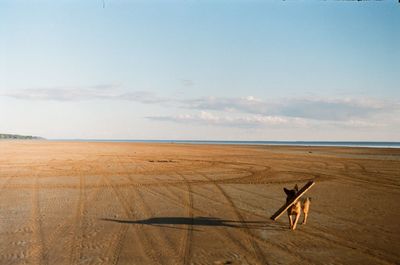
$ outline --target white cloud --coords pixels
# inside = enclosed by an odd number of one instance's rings
[[[297,124],[295,125],[301,125],[302,121],[298,119],[292,118],[273,116],[252,115],[234,114],[231,113],[227,114],[218,114],[210,112],[204,111],[200,112],[195,114],[185,114],[166,116],[151,116],[146,118],[152,120],[163,121],[167,121],[181,123],[192,123],[196,124],[225,126],[232,127],[238,127],[249,128],[270,126],[273,127],[277,126],[279,127],[291,125]]]
[[[88,100],[93,99],[115,97],[113,90],[117,87],[114,85],[97,85],[99,86],[81,87],[64,87],[42,88],[34,88],[17,90],[17,91],[5,94],[5,96],[26,100],[48,100],[65,101]]]
[[[137,102],[145,104],[163,104],[163,108],[180,109],[187,114],[169,115],[155,115],[147,118],[151,120],[214,125],[236,127],[301,127],[358,128],[400,128],[400,101],[394,101],[365,98],[318,98],[314,97],[304,98],[288,98],[264,100],[253,96],[241,97],[212,97],[181,99],[162,97],[154,93],[146,91],[130,91],[124,90],[118,85],[105,84],[89,87],[62,87],[22,89],[4,96],[27,100],[79,101],[96,99],[111,100],[123,100]]]
[[[194,85],[194,81],[190,79],[183,79],[182,78],[181,83],[184,87],[190,88],[188,87],[193,87]]]
[[[357,129],[372,129],[399,128],[400,124],[400,104],[394,101],[371,99],[363,99],[345,98],[339,99],[333,98],[322,98],[282,99],[273,101],[265,101],[261,99],[250,96],[243,98],[220,98],[212,97],[196,99],[182,100],[179,102],[186,113],[195,111],[195,114],[188,114],[165,116],[159,116],[147,117],[150,119],[167,121],[179,123],[192,123],[234,127],[273,128],[309,128],[330,129],[334,128]]]
[[[339,99],[331,98],[300,98],[278,99],[267,101],[250,96],[242,98],[220,98],[212,97],[184,100],[181,101],[182,107],[190,109],[224,111],[234,111],[253,114],[272,116],[280,116],[319,120],[342,121],[358,118],[365,118],[377,114],[400,109],[400,103],[394,102],[366,99],[357,99],[343,98]]]
[[[84,87],[64,87],[42,88],[34,88],[18,90],[12,93],[8,93],[3,96],[6,96],[26,100],[43,100],[66,101],[80,101],[97,99],[112,100],[123,100],[134,101],[148,104],[165,102],[169,101],[169,99],[161,97],[153,93],[145,91],[124,92],[118,85],[106,84],[101,85]]]

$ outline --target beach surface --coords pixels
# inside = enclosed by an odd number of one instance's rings
[[[0,264],[400,264],[400,149],[327,147],[261,146],[227,145],[77,142],[28,141],[0,141]],[[306,195],[312,198],[308,223],[290,231],[286,213],[275,222],[269,219],[284,203],[286,198],[283,187],[292,188],[296,183],[301,187],[310,180],[317,182]]]

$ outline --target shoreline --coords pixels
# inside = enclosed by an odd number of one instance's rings
[[[123,139],[119,140],[109,139],[47,139],[44,141],[57,142],[89,142],[112,143],[140,143],[163,144],[182,144],[205,145],[216,145],[249,146],[276,146],[299,147],[338,147],[371,148],[400,148],[400,142],[380,141],[370,141],[372,142],[364,141],[223,141],[213,140],[209,141],[203,140],[129,140]]]

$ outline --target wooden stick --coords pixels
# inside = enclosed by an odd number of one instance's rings
[[[315,183],[314,181],[309,181],[297,194],[293,199],[284,205],[274,214],[270,217],[271,219],[275,221],[276,220],[287,210],[295,203],[296,203],[298,199],[308,191]]]

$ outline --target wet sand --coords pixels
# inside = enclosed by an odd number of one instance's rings
[[[0,264],[400,264],[400,149],[317,147],[206,145],[131,143],[101,143],[26,141],[0,141]],[[316,180],[316,185],[306,194],[312,198],[308,225],[300,225],[296,231],[290,231],[286,214],[274,222],[268,218],[286,201],[283,187],[303,186],[309,180]]]

